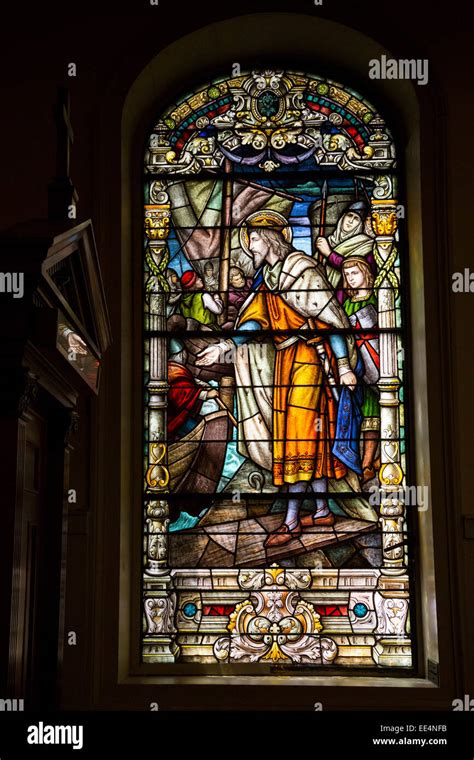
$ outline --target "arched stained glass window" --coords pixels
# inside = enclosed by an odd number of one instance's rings
[[[157,116],[146,150],[144,172],[144,538],[142,659],[147,663],[191,665],[206,662],[206,672],[235,671],[262,674],[274,666],[302,670],[391,672],[412,669],[412,519],[407,465],[414,452],[406,451],[404,285],[406,272],[397,227],[399,204],[395,146],[390,127],[367,100],[349,87],[309,73],[263,69],[216,79],[179,100]]]

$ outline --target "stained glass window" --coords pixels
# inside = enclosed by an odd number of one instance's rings
[[[381,114],[355,90],[316,75],[286,70],[261,70],[218,78],[184,97],[159,114],[148,141],[144,167],[144,305],[143,614],[142,661],[192,670],[192,664],[206,664],[206,672],[241,672],[262,674],[276,667],[311,671],[397,673],[414,667],[412,633],[413,501],[410,496],[406,398],[405,252],[398,233],[399,203],[395,141]]]

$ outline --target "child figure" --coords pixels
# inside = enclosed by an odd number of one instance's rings
[[[181,278],[181,285],[183,290],[183,294],[179,306],[179,312],[186,318],[191,318],[213,330],[218,330],[216,317],[222,313],[224,307],[223,302],[218,293],[212,294],[204,290],[204,283],[201,277],[193,270],[189,270],[184,272]]]
[[[378,338],[376,333],[365,332],[365,328],[377,328],[377,299],[372,289],[374,280],[371,267],[364,256],[351,255],[347,257],[342,264],[344,296],[343,307],[351,324],[357,330],[355,337],[365,366],[362,409],[363,417],[361,429],[363,437],[363,453],[361,482],[363,486],[376,475],[375,456],[378,444],[380,424],[380,408],[376,383],[379,377],[380,362],[379,357]]]

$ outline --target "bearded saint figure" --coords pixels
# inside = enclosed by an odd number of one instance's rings
[[[241,245],[253,258],[256,271],[251,291],[239,310],[235,328],[241,333],[204,349],[198,355],[196,365],[203,366],[227,360],[230,352],[235,364],[238,414],[238,451],[271,472],[275,486],[287,486],[290,495],[283,524],[267,537],[265,546],[279,546],[299,535],[305,525],[330,525],[335,521],[325,498],[315,496],[327,492],[328,479],[344,478],[349,468],[360,469],[357,422],[352,415],[352,397],[357,388],[356,372],[360,372],[360,363],[352,334],[332,331],[349,328],[349,321],[325,275],[323,267],[315,259],[291,246],[291,230],[285,218],[273,210],[263,209],[247,218],[240,232]],[[300,518],[301,496],[310,487],[315,497],[315,513]],[[272,337],[264,346],[256,341],[255,331],[270,331]],[[245,342],[247,350],[235,350]]]

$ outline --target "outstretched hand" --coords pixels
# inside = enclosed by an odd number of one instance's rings
[[[214,364],[218,362],[220,358],[221,354],[219,344],[215,344],[207,347],[199,352],[195,362],[196,366],[209,366]]]
[[[68,335],[67,339],[69,348],[75,353],[83,355],[87,355],[88,352],[86,343],[82,339],[78,334],[72,332]]]

